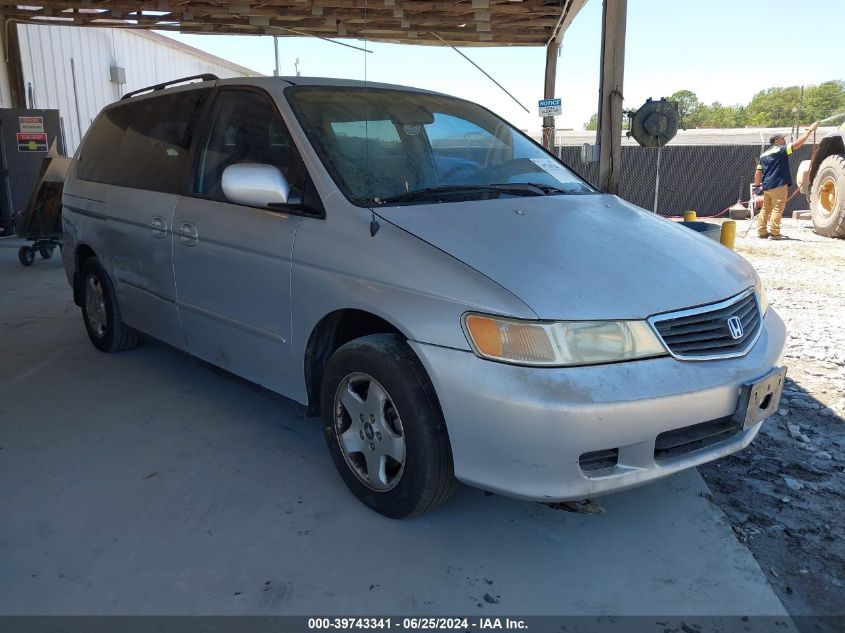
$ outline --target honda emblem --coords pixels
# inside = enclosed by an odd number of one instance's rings
[[[742,338],[744,332],[741,320],[735,316],[731,316],[727,321],[728,329],[733,339],[737,340]]]

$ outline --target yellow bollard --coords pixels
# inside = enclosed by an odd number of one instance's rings
[[[736,231],[736,221],[732,220],[728,220],[722,224],[720,236],[720,243],[730,249],[734,251]]]
[[[683,217],[683,221],[688,222],[696,221],[697,219],[697,215],[696,211],[695,211],[689,210],[691,211],[685,211]]]

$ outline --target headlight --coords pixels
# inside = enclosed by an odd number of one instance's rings
[[[666,350],[646,321],[586,321],[552,322],[527,321],[476,314],[466,314],[463,319],[465,333],[475,353],[483,358],[518,364],[544,366],[567,366],[606,363],[665,355]]]
[[[765,315],[768,307],[768,300],[766,292],[761,280],[758,275],[755,285],[755,291],[757,296],[757,300],[760,308],[761,314]]]

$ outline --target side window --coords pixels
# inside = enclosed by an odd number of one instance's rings
[[[201,107],[210,93],[210,88],[173,93],[135,101],[131,99],[104,112],[97,120],[80,153],[78,172],[80,179],[135,188],[180,194],[187,169],[191,142]]]
[[[199,157],[193,190],[196,194],[227,202],[222,190],[222,173],[231,164],[248,163],[266,164],[277,167],[286,178],[291,188],[291,200],[301,199],[305,183],[305,169],[286,126],[268,96],[254,91],[222,90],[215,101],[208,137]]]

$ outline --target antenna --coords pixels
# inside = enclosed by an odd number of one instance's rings
[[[367,72],[368,68],[368,59],[366,54],[364,57],[364,90],[365,100],[364,104],[365,142],[365,167],[368,189],[368,195],[371,213],[370,232],[371,237],[375,237],[380,228],[380,224],[375,213],[373,203],[372,178],[369,159],[369,140],[368,121],[369,117],[368,112],[368,76]],[[366,48],[367,42],[367,32],[368,4],[365,0],[364,5],[364,28],[363,32],[364,48]]]

